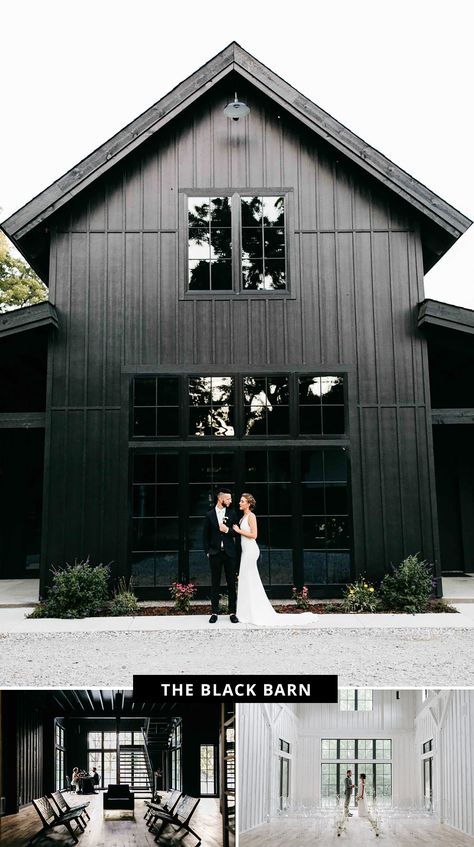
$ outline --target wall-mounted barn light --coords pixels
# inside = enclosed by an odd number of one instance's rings
[[[237,97],[237,93],[235,93],[235,97],[233,102],[229,103],[224,110],[224,114],[230,119],[237,121],[241,118],[246,116],[250,113],[250,108],[243,102],[239,101]]]

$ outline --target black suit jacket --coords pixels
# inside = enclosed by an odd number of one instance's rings
[[[226,554],[232,558],[236,558],[237,550],[235,540],[236,533],[232,528],[233,524],[238,523],[236,512],[231,508],[226,508],[225,515],[225,522],[229,529],[229,533],[223,533],[220,531],[215,508],[213,508],[205,516],[203,531],[203,546],[206,554],[215,555],[221,550],[221,542],[223,542],[223,549]]]

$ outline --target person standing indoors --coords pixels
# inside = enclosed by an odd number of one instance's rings
[[[349,812],[349,808],[352,792],[355,786],[352,781],[352,772],[349,768],[346,773],[346,776],[344,782],[344,812],[348,817],[352,816],[352,813]]]

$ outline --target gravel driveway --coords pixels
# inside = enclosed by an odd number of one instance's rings
[[[372,687],[415,687],[474,686],[474,628],[443,628],[394,628],[256,629],[223,628],[217,629],[102,632],[80,632],[42,633],[20,632],[0,633],[0,687],[131,687],[133,673],[196,673],[200,674],[287,673],[338,673],[341,686]]]

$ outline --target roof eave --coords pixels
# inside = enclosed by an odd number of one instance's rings
[[[469,334],[474,334],[474,310],[427,298],[419,304],[418,313],[418,327],[425,329],[432,327],[441,328]]]

